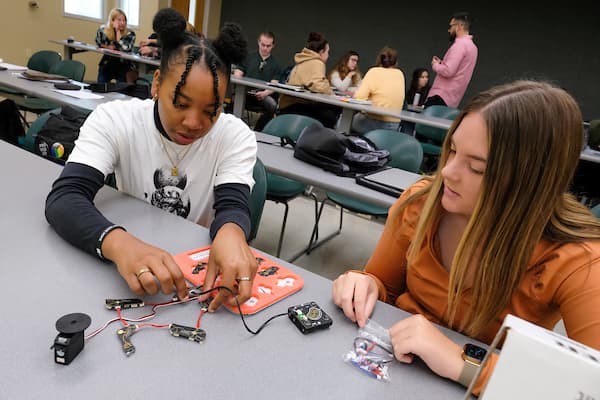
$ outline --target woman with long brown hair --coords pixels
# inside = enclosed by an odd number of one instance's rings
[[[348,317],[362,326],[371,314],[378,299],[392,303],[414,315],[396,323],[389,330],[396,359],[411,363],[414,355],[418,356],[437,374],[468,386],[474,374],[462,356],[464,350],[441,333],[432,323],[444,325],[486,343],[491,342],[508,313],[551,330],[561,317],[570,338],[600,350],[600,221],[568,192],[580,156],[583,134],[582,114],[574,99],[564,90],[542,82],[518,81],[490,89],[473,98],[452,125],[445,140],[437,173],[432,177],[422,180],[406,191],[392,208],[382,236],[364,271],[347,271],[333,283],[333,298]],[[487,364],[473,392],[478,393],[494,366],[493,362]]]
[[[329,79],[332,85],[336,90],[352,94],[356,91],[362,80],[362,75],[358,67],[359,59],[359,55],[356,51],[350,50],[343,55],[333,69],[329,72]]]

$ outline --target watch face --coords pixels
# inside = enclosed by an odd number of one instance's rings
[[[477,346],[473,344],[466,344],[464,348],[464,352],[467,357],[477,360],[482,361],[485,356],[487,352],[487,350],[481,347]]]

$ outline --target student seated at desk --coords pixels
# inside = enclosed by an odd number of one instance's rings
[[[369,100],[375,106],[388,109],[400,113],[404,104],[405,90],[405,81],[403,72],[397,66],[397,51],[389,47],[385,47],[380,50],[376,60],[376,66],[369,69],[365,75],[359,88],[354,94],[354,98],[361,100]],[[356,113],[352,122],[352,131],[362,134],[377,129],[381,129],[398,130],[400,119],[376,114]]]
[[[121,9],[115,8],[110,11],[108,21],[106,25],[102,25],[97,31],[95,40],[98,47],[125,52],[130,52],[133,50],[136,34],[127,28],[127,17]],[[121,58],[107,55],[103,55],[99,64],[97,81],[101,83],[110,82],[113,78],[120,82],[126,82],[128,73],[135,70],[134,64]]]
[[[333,282],[333,299],[349,318],[362,326],[372,313],[378,299],[393,304],[415,315],[398,322],[389,329],[395,357],[401,362],[410,363],[418,355],[435,373],[468,386],[474,375],[461,356],[462,349],[438,330],[432,323],[440,324],[490,344],[508,312],[550,330],[562,318],[570,338],[600,350],[600,221],[568,192],[580,156],[582,135],[582,116],[576,101],[563,90],[542,82],[518,81],[490,89],[476,96],[457,118],[448,132],[442,151],[439,169],[434,177],[420,181],[404,193],[390,211],[381,239],[363,271],[348,271]],[[497,356],[493,355],[475,388],[476,395],[490,375]]]
[[[63,171],[55,182],[46,202],[46,219],[62,237],[74,245],[103,259],[113,261],[122,277],[135,294],[156,294],[160,288],[164,294],[176,291],[180,299],[188,296],[182,274],[169,253],[142,241],[107,219],[94,207],[93,200],[108,174],[115,172],[117,186],[120,190],[160,208],[210,228],[212,244],[205,287],[212,287],[218,274],[222,275],[221,284],[239,292],[239,301],[243,302],[250,297],[252,284],[258,265],[247,243],[250,227],[249,198],[257,149],[255,136],[242,120],[221,112],[232,63],[238,63],[245,57],[246,43],[237,24],[225,24],[219,37],[213,41],[185,32],[185,19],[171,7],[160,10],[153,19],[153,28],[158,34],[162,48],[161,66],[155,71],[152,86],[153,99],[108,102],[95,109],[81,128],[79,137]],[[235,304],[227,291],[220,291],[210,305],[211,312],[225,300]]]
[[[245,61],[234,69],[234,76],[239,77],[244,76],[268,82],[276,83],[280,80],[282,72],[282,67],[276,58],[271,54],[275,46],[275,36],[273,32],[265,31],[260,33],[257,40],[258,50],[249,54]],[[277,105],[278,95],[268,88],[263,90],[257,90],[247,93],[245,101],[246,108],[252,110],[259,110],[261,115],[254,127],[254,131],[262,131],[265,126],[273,117],[277,109]]]
[[[362,79],[362,75],[358,67],[359,59],[359,55],[356,51],[350,50],[344,54],[333,69],[329,72],[329,79],[332,85],[337,91],[352,95],[360,85]]]
[[[295,65],[291,71],[287,84],[304,87],[314,93],[333,94],[330,83],[325,74],[326,63],[329,57],[329,53],[330,47],[328,42],[322,34],[317,32],[310,32],[307,41],[306,45],[301,52],[294,54]],[[309,101],[295,97],[286,95],[281,95],[279,102],[279,114],[297,114],[309,116],[318,120],[325,126],[329,128],[334,128],[336,124],[341,111],[338,107],[332,106],[324,103]]]

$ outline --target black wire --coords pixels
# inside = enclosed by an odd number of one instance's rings
[[[217,286],[207,290],[197,293],[197,297],[211,292],[217,290],[223,289],[227,290],[230,294],[234,295],[234,297],[239,314],[243,324],[246,330],[250,333],[256,335],[261,332],[262,329],[270,322],[275,319],[279,317],[288,315],[287,313],[283,313],[277,314],[273,316],[268,319],[255,331],[248,326],[243,313],[241,310],[241,306],[237,298],[234,293],[230,288],[223,286]]]

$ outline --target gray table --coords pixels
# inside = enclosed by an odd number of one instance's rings
[[[63,46],[64,56],[65,59],[72,59],[73,55],[80,52],[84,52],[88,51],[102,54],[131,61],[136,64],[140,74],[144,74],[148,72],[149,69],[154,69],[160,66],[160,60],[136,54],[117,51],[112,51],[98,47],[94,44],[90,44],[78,41],[69,42],[66,40],[57,40],[51,39],[50,42],[61,45]]]
[[[117,92],[99,93],[103,97],[99,99],[81,99],[56,92],[54,87],[54,83],[39,81],[33,81],[18,77],[21,72],[9,71],[0,71],[0,85],[6,86],[17,90],[30,96],[46,99],[57,103],[61,105],[68,105],[82,109],[89,110],[94,110],[100,104],[110,101],[120,99],[130,99],[131,97]],[[10,94],[5,96],[10,98]]]
[[[597,163],[600,163],[600,151],[597,151],[593,150],[588,146],[583,150],[581,154],[580,159]]]
[[[342,115],[338,130],[342,132],[350,132],[350,129],[353,115],[357,112],[363,111],[368,113],[399,118],[406,121],[424,124],[439,128],[448,129],[451,125],[453,121],[441,118],[422,115],[421,113],[403,110],[399,113],[375,106],[359,104],[343,101],[339,98],[335,96],[309,92],[311,91],[296,91],[269,85],[265,82],[260,80],[244,77],[241,78],[231,75],[231,82],[234,86],[234,115],[241,117],[245,102],[245,98],[248,88],[268,89],[291,96],[311,101],[337,106],[342,108]]]
[[[173,337],[163,330],[143,330],[131,338],[138,350],[130,358],[125,357],[115,332],[118,326],[114,324],[87,342],[81,354],[68,366],[55,364],[50,346],[56,336],[55,321],[63,315],[74,312],[87,313],[93,319],[90,331],[116,315],[103,307],[105,298],[132,297],[127,287],[113,267],[68,245],[46,223],[43,213],[43,204],[52,182],[60,172],[60,166],[0,141],[0,165],[6,190],[0,200],[0,218],[2,222],[0,264],[1,299],[3,304],[0,345],[2,378],[0,384],[0,399],[173,399],[196,398],[225,399],[359,399],[376,398],[431,399],[461,399],[463,387],[435,375],[419,362],[411,366],[393,362],[390,369],[391,382],[383,383],[370,378],[342,361],[342,356],[349,350],[357,329],[330,301],[331,281],[284,262],[282,263],[305,278],[305,286],[301,291],[248,319],[249,325],[255,329],[270,316],[287,310],[289,306],[312,300],[320,304],[335,321],[331,329],[304,336],[286,318],[275,319],[256,337],[243,330],[239,317],[225,310],[204,316],[201,326],[208,331],[206,342],[199,344]],[[210,243],[206,229],[106,187],[97,196],[97,206],[111,219],[126,226],[130,232],[175,254]],[[161,310],[153,322],[195,324],[199,307],[191,303]],[[405,317],[407,313],[380,302],[372,319],[385,326]],[[444,330],[456,343],[463,344],[468,338],[450,331]]]
[[[357,184],[355,178],[339,176],[316,166],[294,158],[292,148],[279,146],[280,138],[260,132],[255,132],[258,143],[258,155],[268,172],[292,179],[326,190],[331,191],[363,201],[381,207],[389,207],[395,202],[397,198]],[[421,175],[404,170],[406,183],[401,186],[403,190],[419,179]]]

